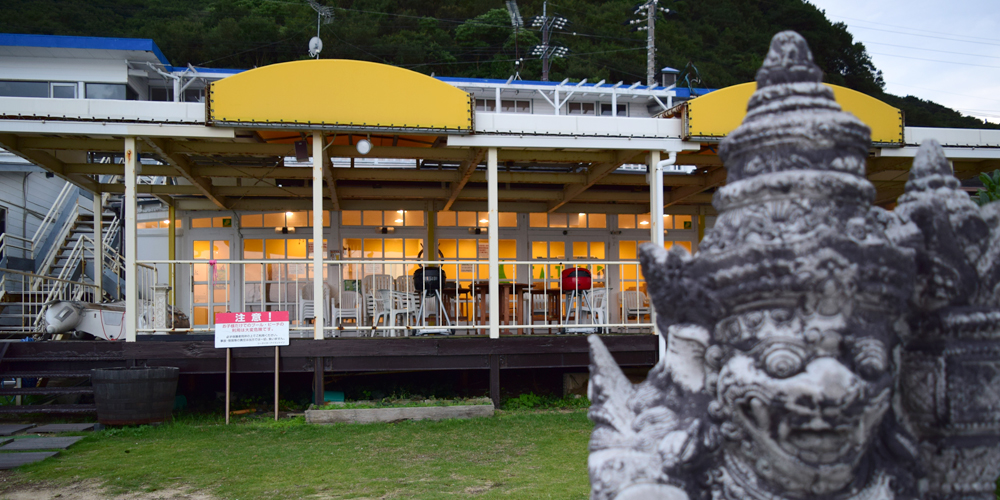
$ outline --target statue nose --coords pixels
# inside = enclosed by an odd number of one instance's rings
[[[860,394],[861,386],[859,378],[844,365],[833,358],[823,357],[811,361],[800,375],[796,377],[795,392],[799,393],[792,398],[797,406],[801,406],[813,411],[820,411],[824,408],[833,407],[841,407],[853,403]]]

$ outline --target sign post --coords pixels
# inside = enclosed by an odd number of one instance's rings
[[[261,312],[216,313],[215,332],[215,348],[226,348],[226,425],[230,420],[231,349],[242,347],[262,347],[275,346],[275,420],[278,420],[279,382],[279,347],[289,345],[289,311],[264,311]]]

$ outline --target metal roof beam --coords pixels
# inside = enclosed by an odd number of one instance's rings
[[[550,204],[548,212],[552,212],[559,208],[580,195],[605,177],[609,175],[637,155],[637,151],[618,151],[614,152],[615,158],[613,161],[591,165],[586,176],[586,180],[582,183],[566,185],[560,199]]]
[[[200,190],[202,194],[222,209],[226,209],[227,207],[225,198],[215,194],[211,181],[208,179],[195,175],[192,170],[192,166],[187,158],[177,153],[170,152],[170,147],[171,141],[167,141],[163,139],[145,137],[144,142],[149,146],[165,161],[174,167],[186,179]]]
[[[719,167],[707,174],[702,174],[697,176],[702,182],[698,184],[680,187],[672,190],[664,194],[664,206],[665,208],[678,203],[701,193],[707,190],[725,183],[727,176],[727,169]]]
[[[67,172],[65,163],[46,151],[34,150],[24,150],[24,139],[11,134],[0,134],[0,147],[37,165],[53,173],[60,178],[92,193],[101,193],[99,186],[93,179],[84,175]]]
[[[486,152],[486,148],[474,148],[469,151],[468,158],[462,162],[458,169],[457,178],[451,183],[451,193],[442,210],[446,211],[450,210],[452,205],[457,199],[462,190],[482,160]]]

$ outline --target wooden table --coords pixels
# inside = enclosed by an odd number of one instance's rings
[[[511,319],[510,300],[512,292],[516,298],[520,293],[528,288],[529,284],[505,281],[499,283],[499,302],[500,324],[511,324]],[[489,292],[489,280],[480,280],[472,282],[472,290],[475,296],[475,302],[477,306],[479,314],[479,325],[485,325],[488,308],[486,298]]]

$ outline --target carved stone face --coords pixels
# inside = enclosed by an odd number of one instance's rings
[[[851,484],[890,403],[892,382],[884,327],[845,320],[843,315],[808,314],[792,309],[773,308],[748,312],[729,317],[718,324],[717,331],[728,341],[722,357],[717,386],[717,400],[727,418],[722,430],[728,437],[726,448],[728,455],[752,468],[758,476],[784,492],[806,496],[835,493]]]

